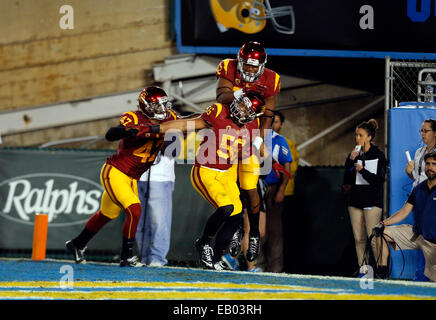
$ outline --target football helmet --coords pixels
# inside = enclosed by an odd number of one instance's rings
[[[240,49],[237,56],[238,63],[237,65],[237,69],[243,80],[247,82],[252,82],[257,80],[262,74],[264,70],[265,65],[267,61],[267,55],[265,50],[263,46],[257,42],[251,41],[244,44]],[[244,70],[244,64],[258,67],[257,72],[249,72],[248,70]]]
[[[158,120],[164,120],[168,115],[168,113],[171,108],[171,103],[167,95],[163,89],[157,86],[150,86],[143,89],[140,94],[138,100],[139,104],[138,107],[148,118]]]
[[[293,7],[289,5],[272,8],[270,4],[269,0],[210,0],[212,11],[219,30],[224,32],[231,28],[233,28],[248,34],[258,33],[264,29],[266,25],[267,19],[270,19],[273,27],[277,32],[284,34],[294,34],[295,30],[295,17]],[[278,23],[277,18],[285,16],[290,26],[285,26]]]
[[[238,99],[234,99],[230,106],[230,116],[233,121],[237,124],[242,126],[252,121],[257,117],[261,115],[262,106],[265,104],[263,97],[255,92],[246,93]]]

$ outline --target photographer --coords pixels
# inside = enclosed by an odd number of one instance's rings
[[[422,251],[426,262],[425,267],[424,275],[429,278],[431,282],[436,282],[436,191],[436,152],[432,152],[424,155],[425,169],[425,173],[428,179],[420,183],[413,189],[411,194],[402,208],[390,217],[384,220],[374,228],[373,232],[380,237],[377,238],[378,257],[381,249],[381,262],[377,269],[377,277],[386,279],[388,275],[388,269],[387,265],[389,254],[387,242],[396,250],[398,245],[402,250],[407,249],[418,249]],[[404,220],[414,208],[415,214],[414,225],[404,224],[396,226],[390,226]],[[382,240],[381,234],[387,241]]]

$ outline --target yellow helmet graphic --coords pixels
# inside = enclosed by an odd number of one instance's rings
[[[285,34],[294,34],[295,30],[295,18],[292,5],[291,7],[290,5],[272,8],[268,0],[210,0],[212,11],[219,30],[224,32],[231,28],[235,29],[248,34],[258,33],[264,29],[266,25],[267,19],[270,19],[273,27],[277,32]],[[275,18],[288,16],[289,20],[289,26],[280,25]]]

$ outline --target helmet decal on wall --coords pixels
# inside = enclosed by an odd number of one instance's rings
[[[277,32],[290,35],[295,33],[295,17],[293,7],[289,5],[272,8],[270,4],[269,0],[210,0],[213,15],[220,31],[224,32],[231,28],[235,29],[248,34],[253,34],[262,31],[265,27],[268,19],[271,20],[272,26]],[[287,16],[289,25],[285,26],[278,23],[277,18]]]

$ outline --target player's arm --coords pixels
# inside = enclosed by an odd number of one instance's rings
[[[138,119],[134,112],[127,112],[122,114],[119,121],[119,125],[115,127],[111,127],[106,133],[105,138],[109,141],[116,141],[125,138],[133,137],[137,137],[143,129],[149,126],[145,126],[138,123]],[[146,128],[150,133],[152,130]]]
[[[260,118],[260,134],[262,138],[265,138],[265,130],[267,129],[271,129],[273,121],[274,121],[274,113],[276,102],[276,95],[272,95],[274,96],[270,96],[265,99],[265,109],[264,113]]]
[[[209,125],[206,121],[199,117],[195,118],[187,119],[180,119],[163,123],[159,125],[159,133],[164,133],[168,131],[169,130],[178,130],[184,132],[184,133],[188,131],[188,123],[190,128],[194,128],[195,131],[210,127],[209,126]]]
[[[111,141],[116,141],[124,138],[133,137],[138,133],[138,130],[134,128],[130,128],[126,127],[125,126],[120,124],[119,126],[113,127],[112,127],[107,131],[105,136],[106,140]]]
[[[261,157],[267,157],[266,150],[263,143],[266,135],[266,129],[271,129],[272,124],[274,120],[274,113],[273,111],[275,107],[275,96],[271,96],[265,99],[265,107],[263,115],[260,118],[260,124],[259,128],[260,134],[254,139],[253,144],[254,148],[258,151]]]
[[[219,78],[217,85],[216,94],[216,101],[220,103],[226,104],[230,104],[233,100],[243,94],[243,93],[242,89],[236,90],[238,91],[233,92],[233,84],[230,80],[223,78]]]
[[[269,78],[267,87],[264,89],[269,92],[265,92],[265,107],[263,116],[261,117],[260,130],[260,136],[265,139],[267,129],[271,129],[274,118],[274,112],[276,105],[276,99],[277,95],[280,91],[281,85],[281,81],[280,76],[275,72],[273,77]]]

